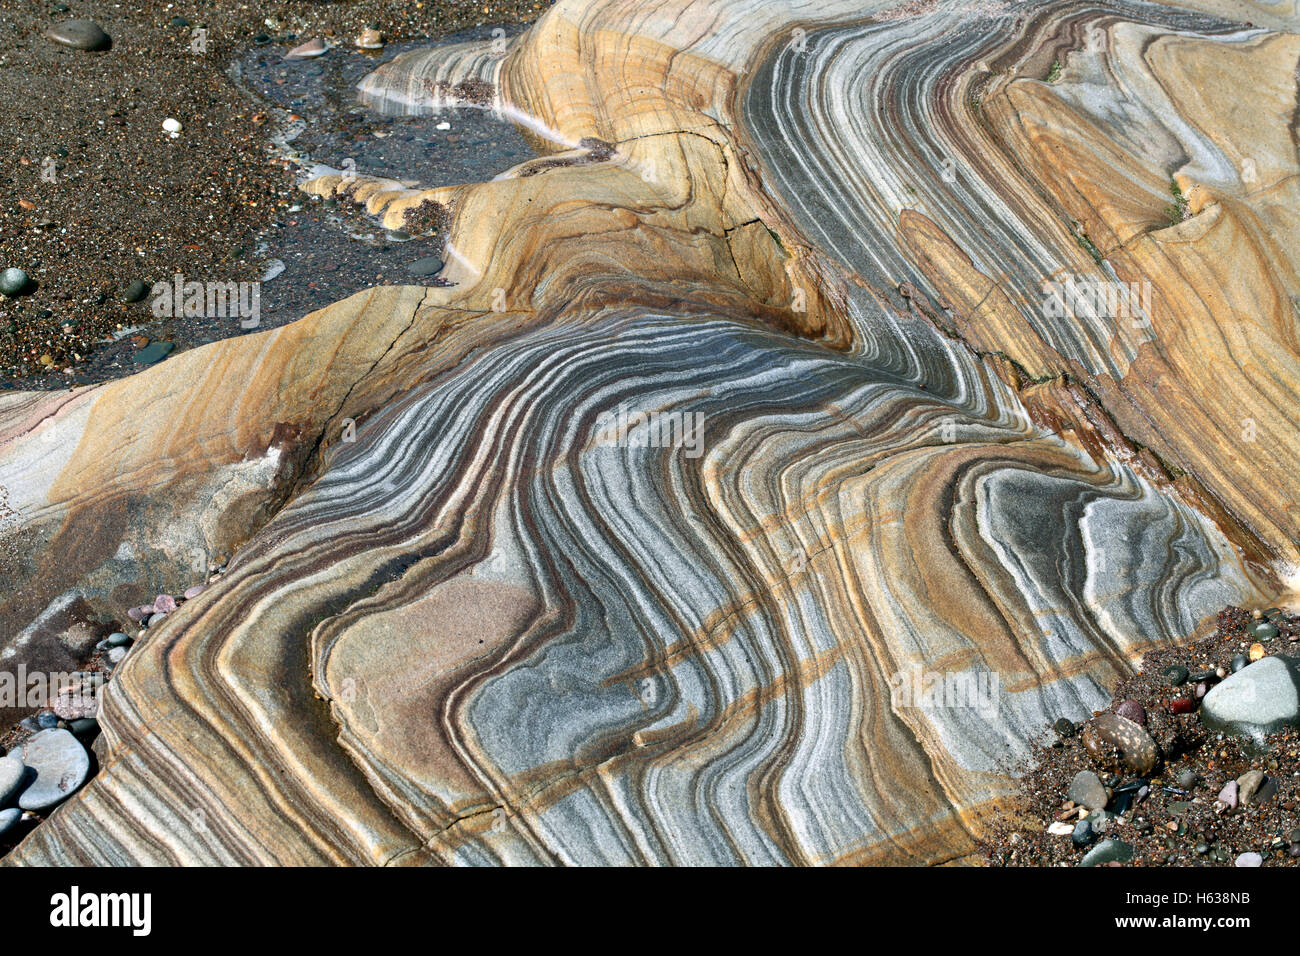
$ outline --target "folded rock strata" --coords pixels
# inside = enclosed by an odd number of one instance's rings
[[[408,54],[365,81],[363,95],[393,112],[415,112],[459,96],[518,119],[551,154],[487,183],[428,190],[391,180],[322,175],[307,188],[364,203],[391,228],[430,199],[451,209],[445,288],[368,290],[282,329],[213,344],[109,386],[0,400],[0,460],[14,588],[0,607],[6,665],[50,666],[73,608],[127,606],[192,582],[191,555],[234,551],[228,572],[139,641],[101,696],[107,755],[98,774],[7,858],[16,863],[941,863],[970,855],[984,814],[1010,791],[1006,764],[1058,716],[1086,717],[1144,648],[1191,634],[1219,606],[1275,593],[1297,546],[1289,487],[1295,379],[1293,221],[1296,36],[1244,26],[1237,10],[1099,6],[644,1],[557,4],[502,57],[485,45]],[[1035,289],[1061,271],[1152,283],[1155,308],[1147,326],[1125,329],[1091,314],[1046,315]],[[1224,164],[1247,121],[1229,108],[1250,70],[1256,188],[1233,188]],[[1181,176],[1189,218],[1159,225],[1172,176]],[[1243,450],[1230,418],[1250,413],[1262,439]],[[934,678],[982,693],[934,701]]]

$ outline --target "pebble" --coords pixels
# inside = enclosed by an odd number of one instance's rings
[[[1165,669],[1163,674],[1169,682],[1171,686],[1180,686],[1188,681],[1189,673],[1187,668],[1180,665],[1173,665]]]
[[[1141,726],[1126,718],[1111,714],[1103,714],[1086,723],[1082,737],[1084,748],[1096,760],[1107,766],[1117,759],[1121,767],[1139,775],[1147,775],[1155,768],[1159,760],[1159,751],[1153,739]]]
[[[1076,732],[1076,728],[1073,722],[1067,718],[1061,717],[1053,725],[1054,729],[1059,736],[1063,738],[1070,738],[1074,736]]]
[[[107,657],[110,663],[115,664],[119,663],[127,655],[127,648],[123,647],[113,647],[108,652]]]
[[[1193,698],[1187,697],[1180,697],[1171,702],[1169,709],[1171,713],[1178,714],[1187,714],[1192,712],[1195,706]]]
[[[133,359],[137,364],[148,365],[155,364],[165,358],[174,350],[174,343],[165,341],[161,342],[154,342],[134,353]]]
[[[106,638],[107,647],[116,647],[132,644],[132,638],[127,634],[120,632],[114,632]]]
[[[1088,867],[1102,865],[1114,862],[1118,863],[1129,862],[1134,858],[1134,852],[1132,846],[1122,841],[1114,839],[1107,839],[1093,847],[1080,861],[1079,866]]]
[[[0,812],[0,837],[4,836],[16,825],[21,818],[22,814],[21,810],[17,808],[10,808]]]
[[[1262,772],[1257,770],[1251,770],[1236,779],[1240,801],[1242,805],[1250,805],[1257,792],[1264,782],[1266,778]]]
[[[1047,831],[1049,834],[1057,836],[1071,835],[1077,827],[1073,826],[1068,823],[1062,822],[1054,822],[1048,826]]]
[[[1190,792],[1200,781],[1200,776],[1193,770],[1189,769],[1185,769],[1178,774],[1177,779],[1178,786]]]
[[[53,704],[53,709],[58,718],[69,720],[96,716],[98,712],[98,686],[91,684],[84,685],[77,683],[60,691]]]
[[[1222,789],[1217,797],[1217,801],[1229,809],[1235,809],[1238,804],[1239,783],[1235,780],[1227,783]]]
[[[1248,629],[1252,636],[1258,641],[1270,640],[1278,635],[1279,631],[1276,625],[1269,621],[1261,621],[1249,627]]]
[[[439,258],[435,256],[430,256],[413,261],[407,265],[407,270],[409,274],[418,277],[436,275],[443,267],[443,261]]]
[[[107,49],[111,46],[111,38],[93,21],[82,19],[73,19],[57,23],[48,28],[44,36],[52,41],[70,48],[86,51],[99,51]]]
[[[158,625],[166,618],[166,614],[160,612],[154,614],[148,618],[147,622],[145,622],[147,626],[152,627]]]
[[[1246,852],[1238,856],[1235,861],[1234,866],[1246,868],[1253,867],[1261,867],[1263,859],[1259,853],[1253,852]]]
[[[99,725],[97,719],[88,717],[76,719],[69,722],[69,730],[80,740],[84,742],[92,738],[98,734],[99,730]]]
[[[19,268],[11,267],[0,272],[0,293],[10,298],[19,294],[27,287],[30,280],[26,272]]]
[[[1124,701],[1117,705],[1114,711],[1116,715],[1123,717],[1145,727],[1147,721],[1146,714],[1144,708],[1136,701],[1130,699]]]
[[[174,598],[170,595],[165,594],[161,594],[156,596],[152,606],[154,611],[158,613],[168,614],[176,610],[177,604]]]
[[[127,303],[134,303],[143,300],[149,292],[150,286],[140,279],[136,279],[131,282],[126,289],[123,296],[123,300]]]
[[[150,610],[145,607],[138,606],[130,608],[127,612],[128,618],[134,622],[138,623],[145,619]]]
[[[1213,730],[1256,736],[1272,733],[1287,726],[1300,726],[1300,672],[1292,660],[1279,656],[1270,656],[1249,665],[1214,687],[1204,698],[1201,717],[1206,726]]]
[[[382,36],[377,29],[365,29],[358,37],[356,41],[356,46],[361,49],[372,50],[382,49],[384,45]]]
[[[1239,653],[1232,658],[1231,663],[1231,669],[1232,673],[1236,673],[1246,667],[1250,662],[1247,656]]]
[[[201,594],[206,588],[206,584],[196,584],[187,589],[183,593],[183,597],[187,600],[191,600]]]
[[[1089,770],[1082,770],[1075,775],[1068,789],[1067,795],[1068,799],[1091,810],[1103,810],[1108,801],[1106,790],[1097,774]]]
[[[13,754],[0,758],[0,806],[10,803],[19,789],[24,777],[26,770],[22,760]]]
[[[1266,655],[1266,651],[1263,645],[1259,643],[1253,643],[1248,650],[1248,654],[1250,661],[1255,662],[1260,660]]]
[[[57,726],[60,716],[50,711],[43,711],[36,715],[36,722],[39,728],[44,729],[49,729]]]
[[[403,230],[389,230],[385,232],[385,239],[392,242],[406,242],[411,240],[412,236],[407,232]]]
[[[169,117],[162,122],[162,129],[169,134],[170,138],[177,138],[180,134],[183,128],[179,120]]]
[[[90,761],[88,753],[79,741],[66,729],[43,730],[27,740],[23,748],[22,762],[36,771],[37,777],[19,796],[19,807],[25,810],[43,810],[59,803],[83,784],[90,773]]]
[[[315,38],[297,46],[286,53],[286,59],[301,59],[318,57],[326,53],[328,48],[323,40],[319,38]]]
[[[1092,824],[1088,819],[1084,819],[1077,822],[1075,826],[1069,830],[1073,842],[1075,846],[1080,847],[1086,846],[1092,843],[1097,837]]]

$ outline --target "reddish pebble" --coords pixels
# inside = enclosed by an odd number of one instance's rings
[[[142,608],[138,606],[130,608],[127,612],[128,619],[138,623],[144,619],[144,612]]]
[[[1191,713],[1194,708],[1194,703],[1192,699],[1188,697],[1180,697],[1172,702],[1169,709],[1173,714],[1186,714]]]
[[[155,613],[159,613],[168,614],[176,610],[177,605],[175,600],[172,596],[165,594],[161,594],[156,597],[152,606]]]
[[[1146,726],[1146,716],[1144,708],[1135,700],[1127,699],[1115,707],[1115,714],[1130,720],[1142,726]]]
[[[197,584],[185,590],[182,596],[187,600],[195,598],[205,590],[206,585],[202,584]]]

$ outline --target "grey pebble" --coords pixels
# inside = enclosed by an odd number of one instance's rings
[[[25,773],[25,766],[20,758],[13,754],[0,758],[0,806],[10,803],[19,789]]]
[[[1122,841],[1114,839],[1107,839],[1093,847],[1083,858],[1078,865],[1082,867],[1092,867],[1111,862],[1127,862],[1133,860],[1134,852],[1132,846]]]
[[[67,730],[52,729],[42,731],[30,738],[23,747],[23,762],[36,771],[37,777],[19,796],[19,807],[25,810],[42,810],[56,805],[81,786],[89,776],[90,762],[88,753],[79,741]]]
[[[443,267],[443,261],[439,258],[435,256],[430,256],[413,261],[407,265],[407,270],[410,275],[420,277],[436,275]]]
[[[0,836],[7,834],[20,821],[23,812],[17,808],[10,808],[0,811]]]
[[[86,51],[98,51],[108,49],[111,45],[111,38],[93,21],[82,19],[74,19],[60,22],[53,25],[46,31],[45,36],[54,42],[70,48]]]
[[[21,269],[14,267],[9,267],[0,272],[0,294],[11,297],[20,294],[26,287],[30,281],[28,275]]]
[[[1300,671],[1292,659],[1274,655],[1265,657],[1233,674],[1210,690],[1203,700],[1201,714],[1202,720],[1209,729],[1244,735],[1259,736],[1273,733],[1287,726],[1300,726]]]
[[[1068,789],[1067,798],[1075,803],[1083,806],[1090,810],[1101,810],[1107,805],[1108,797],[1105,787],[1097,774],[1089,770],[1082,770],[1075,775]]]

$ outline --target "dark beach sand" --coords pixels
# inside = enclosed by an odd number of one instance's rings
[[[1146,729],[1160,746],[1164,759],[1149,778],[1111,772],[1086,753],[1078,732],[1052,740],[1021,767],[1011,768],[1021,774],[1016,795],[990,829],[984,850],[991,866],[1075,866],[1092,846],[1076,847],[1069,835],[1050,835],[1045,828],[1056,819],[1075,825],[1078,816],[1064,808],[1071,781],[1082,769],[1096,772],[1109,789],[1142,779],[1150,787],[1149,796],[1120,814],[1124,823],[1112,822],[1100,837],[1122,840],[1134,849],[1133,866],[1232,866],[1240,853],[1259,852],[1266,866],[1298,866],[1300,859],[1291,848],[1300,838],[1300,731],[1286,728],[1261,741],[1209,731],[1201,722],[1198,702],[1189,713],[1172,713],[1171,704],[1182,697],[1196,700],[1194,680],[1174,687],[1164,672],[1175,665],[1187,668],[1193,675],[1220,667],[1229,672],[1233,656],[1244,653],[1254,640],[1241,630],[1251,616],[1241,608],[1226,608],[1219,616],[1215,631],[1186,645],[1161,647],[1144,655],[1140,672],[1118,684],[1109,713],[1122,701],[1136,701],[1145,711]],[[1226,784],[1253,769],[1277,781],[1278,793],[1267,802],[1226,812],[1216,812],[1215,799]],[[1268,654],[1295,655],[1300,651],[1300,616],[1288,613],[1278,623],[1283,633],[1261,643]],[[1188,788],[1178,778],[1190,772],[1198,779]]]
[[[308,201],[296,188],[292,167],[269,151],[275,111],[231,82],[226,70],[254,50],[268,64],[296,44],[320,35],[340,45],[326,57],[378,61],[354,50],[354,38],[366,27],[378,28],[390,44],[433,39],[494,24],[515,25],[533,21],[549,0],[480,0],[476,3],[397,0],[259,3],[145,2],[115,4],[101,0],[60,3],[0,0],[0,152],[9,159],[0,175],[0,268],[22,267],[35,286],[18,299],[0,299],[0,389],[63,388],[126,375],[142,367],[133,357],[151,341],[170,341],[178,351],[218,337],[248,333],[235,320],[154,320],[147,302],[127,304],[123,294],[134,279],[150,283],[178,274],[201,281],[248,282],[262,278],[282,236],[315,227]],[[339,244],[291,266],[279,290],[268,282],[261,329],[281,324],[373,283],[408,281],[404,263],[423,254],[410,242],[394,255],[379,233],[378,242]],[[59,46],[42,35],[53,22],[75,18],[95,20],[113,39],[108,52],[84,52]],[[169,116],[183,123],[182,135],[172,139],[162,129]],[[206,53],[190,49],[197,28],[206,29]],[[468,150],[497,143],[483,130]],[[501,155],[512,156],[515,144],[502,138]],[[323,281],[314,283],[309,273],[319,268]]]

